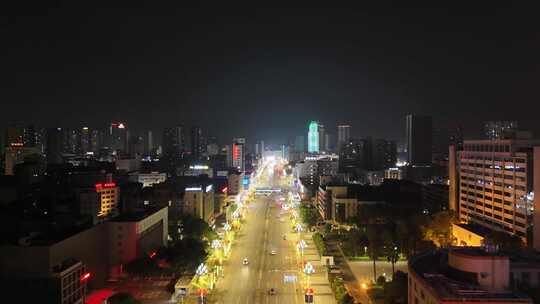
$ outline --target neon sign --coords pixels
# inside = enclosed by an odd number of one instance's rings
[[[112,182],[110,183],[96,183],[95,185],[96,191],[98,191],[104,188],[112,188],[116,187],[116,183]]]

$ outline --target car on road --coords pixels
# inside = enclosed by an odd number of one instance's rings
[[[274,288],[270,288],[268,292],[269,295],[275,295],[276,294],[276,290]]]
[[[243,261],[243,265],[248,265],[249,263],[248,259],[246,258],[244,258]]]

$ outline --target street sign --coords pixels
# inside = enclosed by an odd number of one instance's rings
[[[284,275],[284,283],[286,283],[293,282],[291,283],[297,282],[297,276],[295,275]]]

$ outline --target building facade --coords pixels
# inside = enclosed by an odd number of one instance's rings
[[[503,231],[510,234],[519,236],[525,243],[540,250],[540,223],[540,213],[539,196],[535,197],[534,193],[540,193],[540,141],[530,140],[470,140],[464,142],[463,151],[456,151],[451,146],[449,154],[454,156],[449,169],[450,182],[449,207],[456,212],[463,223],[475,223],[493,230]]]
[[[453,248],[452,250],[431,252],[413,257],[409,262],[408,281],[408,303],[423,304],[448,303],[489,303],[493,304],[514,303],[533,303],[532,299],[516,291],[513,287],[516,279],[516,274],[520,273],[520,263],[514,262],[519,259],[529,265],[529,270],[535,273],[539,270],[537,261],[532,261],[494,251],[486,248],[469,247],[467,248]],[[534,283],[531,278],[530,283]]]
[[[342,124],[337,126],[338,137],[337,140],[337,150],[340,151],[343,145],[348,142],[351,138],[350,136],[351,126],[347,124]]]

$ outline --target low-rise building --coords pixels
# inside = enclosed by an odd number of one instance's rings
[[[404,173],[402,169],[400,168],[394,167],[396,168],[390,168],[385,170],[384,173],[384,178],[387,179],[391,179],[402,180],[404,177]]]
[[[200,182],[202,183],[190,184],[185,188],[184,199],[183,212],[200,218],[210,224],[214,224],[213,223],[215,219],[214,214],[214,193],[213,184],[209,182]]]
[[[359,207],[366,205],[383,204],[384,202],[374,189],[368,186],[364,186],[353,184],[329,184],[319,186],[315,205],[323,220],[336,222],[337,223],[343,223],[348,221],[358,215]]]
[[[228,181],[228,195],[236,195],[240,194],[243,189],[243,187],[244,173],[239,171],[233,170],[229,172],[227,177]]]
[[[107,280],[121,276],[123,271],[123,266],[136,259],[152,253],[159,248],[167,245],[168,227],[168,216],[167,207],[131,214],[127,214],[84,230],[35,233],[20,239],[17,244],[9,244],[0,246],[0,277],[3,282],[26,282],[45,279],[49,293],[61,295],[62,298],[74,298],[78,296],[84,298],[84,294],[76,293],[85,291],[87,285],[89,289],[102,287]],[[26,296],[30,298],[32,292],[39,292],[43,286],[38,284],[27,284],[28,295],[16,294],[15,288],[12,295],[8,289],[3,295],[7,298],[17,299],[22,303],[28,302]],[[81,261],[77,266],[66,266],[66,261],[72,260]],[[74,280],[81,280],[85,285],[73,285]],[[60,303],[85,303],[83,298],[83,302],[71,301]],[[72,286],[67,290],[63,290],[67,285]],[[69,278],[67,282],[63,280]]]
[[[144,172],[135,172],[129,174],[129,181],[141,183],[144,189],[144,187],[150,187],[156,184],[162,183],[166,181],[167,179],[167,175],[166,173],[156,172],[142,173]]]
[[[468,247],[461,247],[426,253],[414,257],[409,261],[408,284],[408,303],[523,303],[534,303],[529,297],[521,293],[517,292],[515,288],[519,282],[528,281],[529,286],[538,286],[540,271],[540,259],[536,256],[514,252],[499,252],[496,248]],[[528,265],[524,269],[523,265]]]
[[[41,155],[39,149],[34,147],[23,147],[22,144],[19,146],[12,146],[5,148],[5,175],[14,175],[15,164],[16,165],[24,162],[25,158],[32,155]]]

